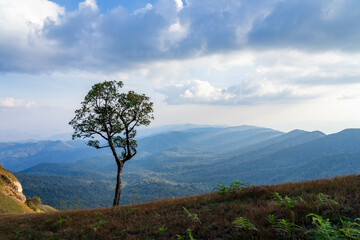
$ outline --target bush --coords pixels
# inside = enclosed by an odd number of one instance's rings
[[[31,209],[35,211],[39,211],[39,207],[42,203],[41,199],[39,198],[41,197],[34,196],[31,198],[27,198],[25,202],[27,206]]]
[[[234,192],[242,189],[245,188],[252,186],[255,186],[251,183],[245,183],[237,180],[233,182],[228,186],[220,184],[217,184],[214,189],[215,190],[216,190],[221,194],[225,194],[230,192]]]

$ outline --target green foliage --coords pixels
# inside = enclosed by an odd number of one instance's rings
[[[315,239],[327,239],[331,240],[338,236],[338,233],[336,229],[334,229],[334,228],[329,220],[330,219],[323,219],[322,216],[315,214],[312,213],[307,215],[308,217],[312,217],[312,224],[315,225],[315,229],[308,230],[306,233],[309,234],[309,233],[313,233],[314,240]]]
[[[158,232],[162,234],[163,234],[168,230],[167,226],[166,228],[164,223],[163,225],[158,228]]]
[[[20,231],[16,229],[15,231],[14,229],[15,236],[14,234],[14,239],[19,239],[21,231],[20,233]]]
[[[72,218],[68,216],[66,218],[62,218],[60,215],[57,220],[53,225],[53,226],[58,227],[60,227],[64,224],[68,222],[72,221]]]
[[[217,184],[214,189],[215,190],[219,191],[219,194],[224,194],[228,192],[228,187],[227,185]]]
[[[188,228],[190,229],[187,229],[188,236],[190,240],[195,240],[195,239],[192,234],[192,229]]]
[[[339,204],[339,203],[333,200],[332,200],[330,196],[322,193],[320,193],[316,195],[318,203],[321,206],[330,206],[330,207],[334,206],[338,206]]]
[[[94,224],[90,226],[94,229],[92,230],[96,231],[100,226],[102,226],[106,224],[106,221],[100,220],[98,221]]]
[[[324,219],[323,217],[313,213],[307,215],[308,217],[312,217],[312,224],[316,227],[313,229],[311,229],[306,232],[307,234],[311,234],[314,239],[330,239],[328,240],[337,239],[360,239],[360,223],[359,225],[360,217],[353,220],[340,220],[341,224],[339,227],[331,223],[329,219]]]
[[[237,218],[232,224],[237,228],[241,228],[243,229],[250,230],[259,231],[254,224],[247,219],[248,218],[242,217]]]
[[[31,197],[33,198],[27,198],[25,202],[28,207],[35,211],[39,211],[39,207],[42,203],[41,199],[39,197],[35,196]]]
[[[298,226],[294,223],[289,221],[290,220],[285,219],[281,219],[277,221],[275,225],[275,228],[277,231],[285,233],[288,237],[291,237],[295,231],[300,230],[300,227]]]
[[[136,132],[135,127],[143,125],[149,125],[153,117],[153,103],[149,101],[149,97],[143,94],[138,94],[133,91],[126,93],[121,93],[120,90],[123,86],[123,82],[109,81],[105,81],[101,83],[95,84],[85,97],[81,108],[75,111],[75,117],[69,123],[74,129],[73,139],[78,138],[87,138],[94,139],[94,135],[100,136],[107,142],[105,146],[100,146],[100,140],[89,140],[87,145],[97,148],[114,147],[121,148],[123,152],[121,155],[123,160],[136,154],[136,142],[134,139]]]
[[[278,202],[280,206],[285,206],[285,201],[281,195],[279,193],[275,192],[275,194],[274,192],[272,198]]]
[[[273,227],[275,225],[276,221],[276,216],[272,214],[269,214],[266,218],[267,222],[269,222]]]
[[[359,221],[360,223],[360,218],[357,218],[352,221],[348,220],[349,221],[343,220],[341,218],[341,224],[342,226],[337,230],[340,232],[348,238],[353,239],[360,239],[360,226]]]
[[[217,184],[213,190],[217,190],[219,193],[220,194],[225,194],[230,192],[234,192],[238,190],[240,190],[247,187],[253,186],[253,184],[249,183],[241,182],[237,180],[236,180],[229,185],[229,186],[221,184]]]
[[[177,239],[177,240],[181,240],[185,238],[185,236],[177,234],[176,233]]]
[[[184,207],[183,208],[186,213],[187,213],[189,218],[192,219],[193,222],[196,223],[201,223],[200,219],[199,219],[197,214],[194,214],[189,211]]]
[[[284,198],[286,202],[289,209],[293,209],[294,208],[297,201],[292,199],[287,196],[284,197],[286,198]]]
[[[289,209],[293,209],[295,206],[297,202],[296,200],[289,198],[291,197],[286,196],[283,198],[279,193],[275,192],[274,194],[273,192],[273,199],[277,201],[279,205],[283,207],[287,207]]]

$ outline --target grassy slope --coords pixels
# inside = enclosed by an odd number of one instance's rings
[[[276,203],[272,198],[272,193],[277,192],[283,196],[287,195],[293,199],[298,200],[293,210],[295,223],[305,228],[311,228],[311,219],[305,216],[310,212],[319,214],[331,219],[338,219],[341,215],[352,218],[360,216],[360,174],[342,177],[297,183],[289,183],[280,185],[252,187],[238,192],[221,195],[217,193],[205,194],[182,198],[170,199],[134,205],[112,208],[70,211],[65,211],[54,213],[18,215],[1,215],[0,222],[0,239],[135,239],[177,239],[176,234],[187,235],[186,229],[191,229],[195,239],[287,239],[282,235],[273,229],[265,219],[268,214],[274,214],[281,218],[290,218],[290,212]],[[260,231],[244,230],[236,228],[231,224],[239,216],[245,217],[255,224]],[[338,202],[339,206],[319,206],[316,199],[318,193],[328,194],[333,199]],[[199,217],[200,221],[193,221],[184,210],[183,207]],[[296,239],[307,239],[304,229],[296,233]],[[161,231],[161,227],[167,230]],[[300,201],[300,197],[305,201]]]
[[[27,213],[34,212],[29,208],[22,202],[15,198],[10,197],[4,194],[5,189],[4,188],[6,187],[4,182],[2,178],[0,178],[0,213]],[[6,176],[6,177],[12,181],[18,181],[17,179],[12,173],[5,169],[0,165],[0,175]]]
[[[0,214],[3,213],[31,213],[35,212],[31,209],[24,203],[17,199],[17,198],[6,195],[5,191],[7,186],[6,185],[1,177],[0,178]],[[11,172],[3,168],[1,164],[0,165],[0,176],[5,176],[13,182],[15,181],[19,181]],[[39,211],[40,212],[52,212],[57,211],[57,210],[47,205],[40,205],[39,207],[38,205]]]
[[[23,203],[17,200],[4,195],[0,193],[0,213],[27,213],[34,212],[29,208]]]

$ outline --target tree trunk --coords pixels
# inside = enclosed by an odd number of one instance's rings
[[[118,165],[117,163],[118,167],[117,176],[117,180],[115,194],[113,205],[113,207],[118,206],[120,202],[121,188],[121,184],[122,172],[124,164],[125,163],[121,162]]]

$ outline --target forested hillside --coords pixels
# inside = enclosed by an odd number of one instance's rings
[[[212,127],[189,129],[182,131],[166,132],[138,139],[138,155],[125,166],[123,177],[123,188],[122,204],[147,201],[169,197],[177,197],[212,191],[216,184],[228,184],[234,180],[251,182],[257,185],[306,180],[355,173],[360,172],[360,164],[358,160],[360,153],[360,129],[348,129],[335,134],[327,135],[318,131],[311,132],[296,130],[285,133],[271,129],[248,126],[226,128]],[[43,201],[53,206],[70,208],[77,207],[84,208],[106,206],[110,206],[115,182],[116,166],[112,156],[108,151],[92,149],[81,142],[70,142],[52,142],[46,143],[54,148],[39,148],[26,156],[16,156],[9,154],[9,144],[4,143],[0,150],[0,156],[4,156],[0,160],[11,166],[11,162],[15,159],[19,162],[24,161],[29,167],[15,174],[23,182],[25,194],[30,196],[35,195],[40,196]],[[31,161],[35,156],[56,155],[56,164],[54,159],[38,158],[36,162]],[[14,149],[21,148],[15,142],[10,145]],[[32,143],[32,146],[37,146],[41,143]]]

